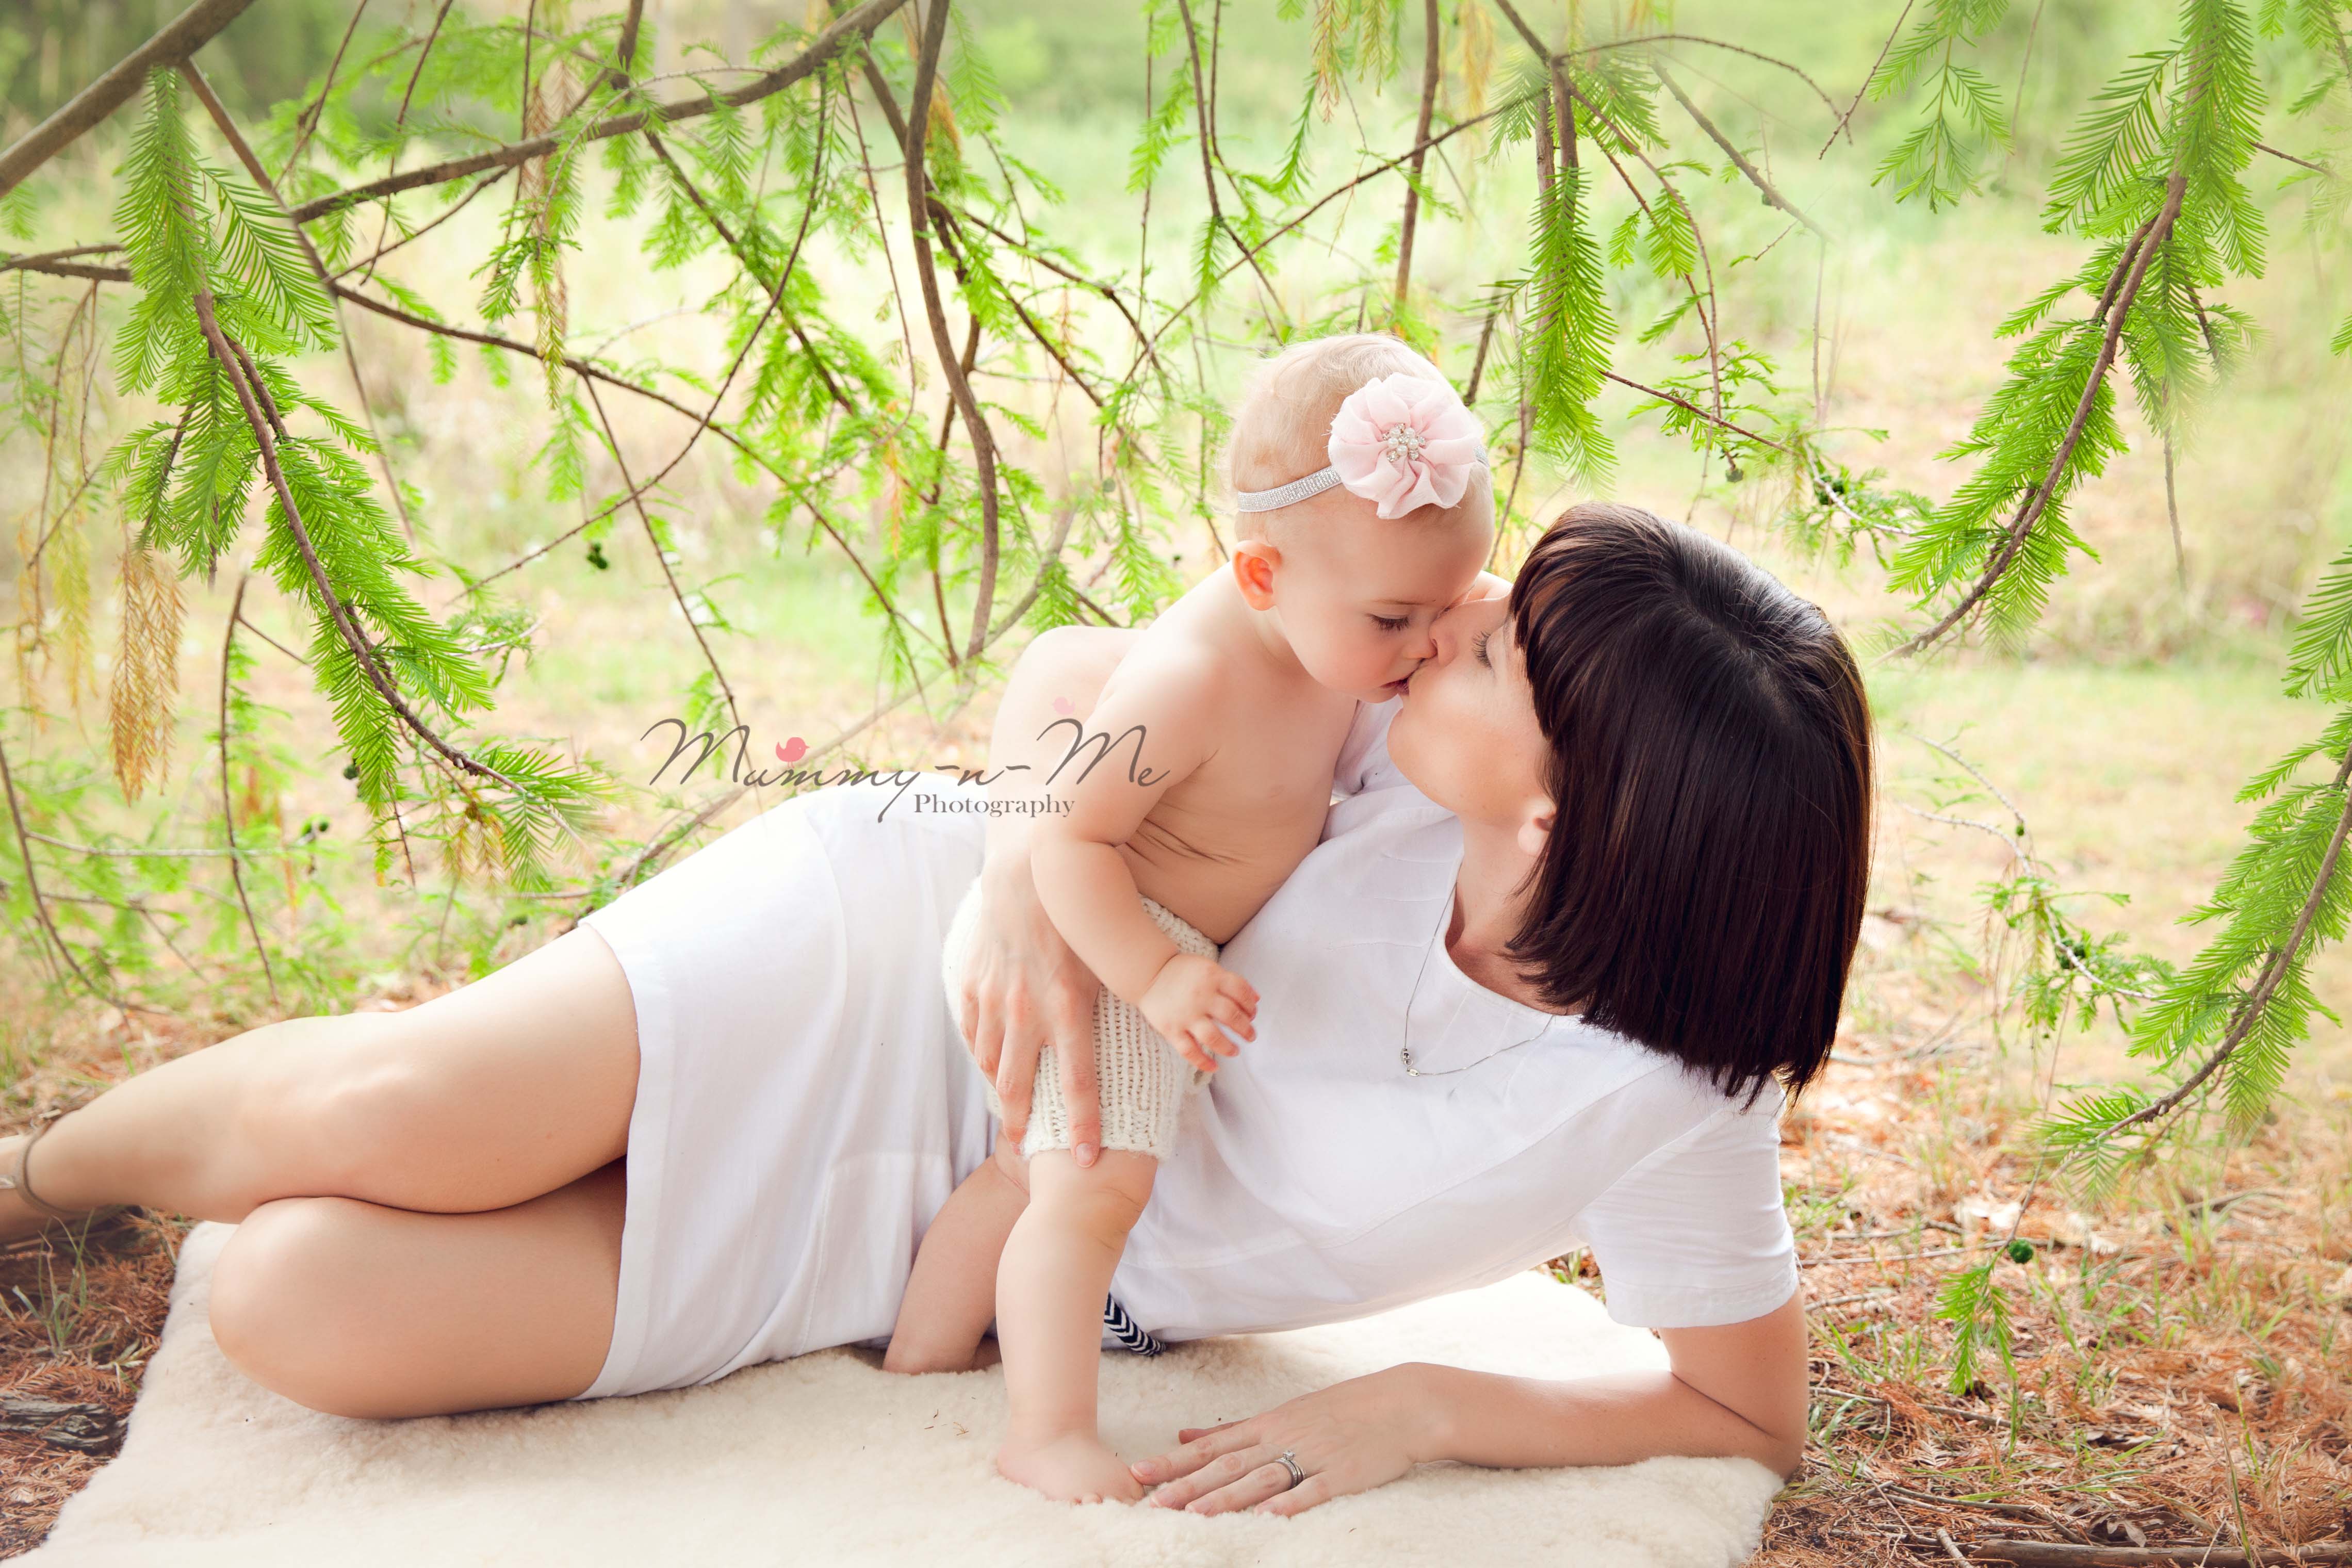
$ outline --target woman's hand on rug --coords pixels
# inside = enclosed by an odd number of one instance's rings
[[[1160,1488],[1148,1500],[1154,1505],[1208,1514],[1244,1510],[1287,1516],[1346,1494],[1370,1489],[1402,1478],[1430,1455],[1428,1404],[1412,1366],[1400,1366],[1321,1389],[1250,1418],[1207,1428],[1181,1430],[1178,1448],[1130,1467],[1139,1482]],[[1291,1452],[1306,1479],[1294,1486],[1278,1457]]]
[[[976,1064],[996,1085],[1003,1113],[1003,1137],[1017,1147],[1024,1135],[1039,1057],[1045,1046],[1054,1046],[1078,1164],[1091,1164],[1099,1142],[1100,1117],[1092,1019],[1099,983],[1055,929],[1036,896],[1024,859],[1014,868],[990,867],[977,930],[964,964],[959,1022]]]

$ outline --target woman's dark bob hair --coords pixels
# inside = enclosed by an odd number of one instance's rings
[[[1534,546],[1512,587],[1510,610],[1549,753],[1546,780],[1558,816],[1531,882],[1531,917],[1509,950],[1547,1001],[1672,1056],[1749,1104],[1776,1076],[1792,1095],[1817,1073],[1831,1051],[1866,897],[1872,833],[1871,730],[1862,679],[1848,649],[1820,610],[1726,545],[1632,506],[1590,503],[1569,509]]]

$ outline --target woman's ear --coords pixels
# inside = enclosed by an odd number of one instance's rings
[[[1521,821],[1516,837],[1517,847],[1531,859],[1540,859],[1546,849],[1556,820],[1557,805],[1549,796],[1539,796],[1529,807]]]
[[[1255,610],[1266,610],[1274,606],[1274,575],[1281,559],[1281,551],[1262,538],[1237,542],[1232,556],[1232,570],[1245,602]]]

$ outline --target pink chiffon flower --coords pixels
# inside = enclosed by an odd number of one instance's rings
[[[1392,520],[1428,504],[1449,509],[1460,501],[1483,455],[1480,426],[1448,383],[1395,373],[1370,382],[1345,399],[1331,426],[1328,448],[1329,463],[1349,492],[1376,503],[1379,517]]]

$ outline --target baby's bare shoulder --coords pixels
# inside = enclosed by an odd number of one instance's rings
[[[1246,652],[1196,622],[1165,616],[1142,631],[1103,689],[1103,706],[1127,708],[1142,703],[1165,713],[1204,712],[1227,710],[1250,684]]]

